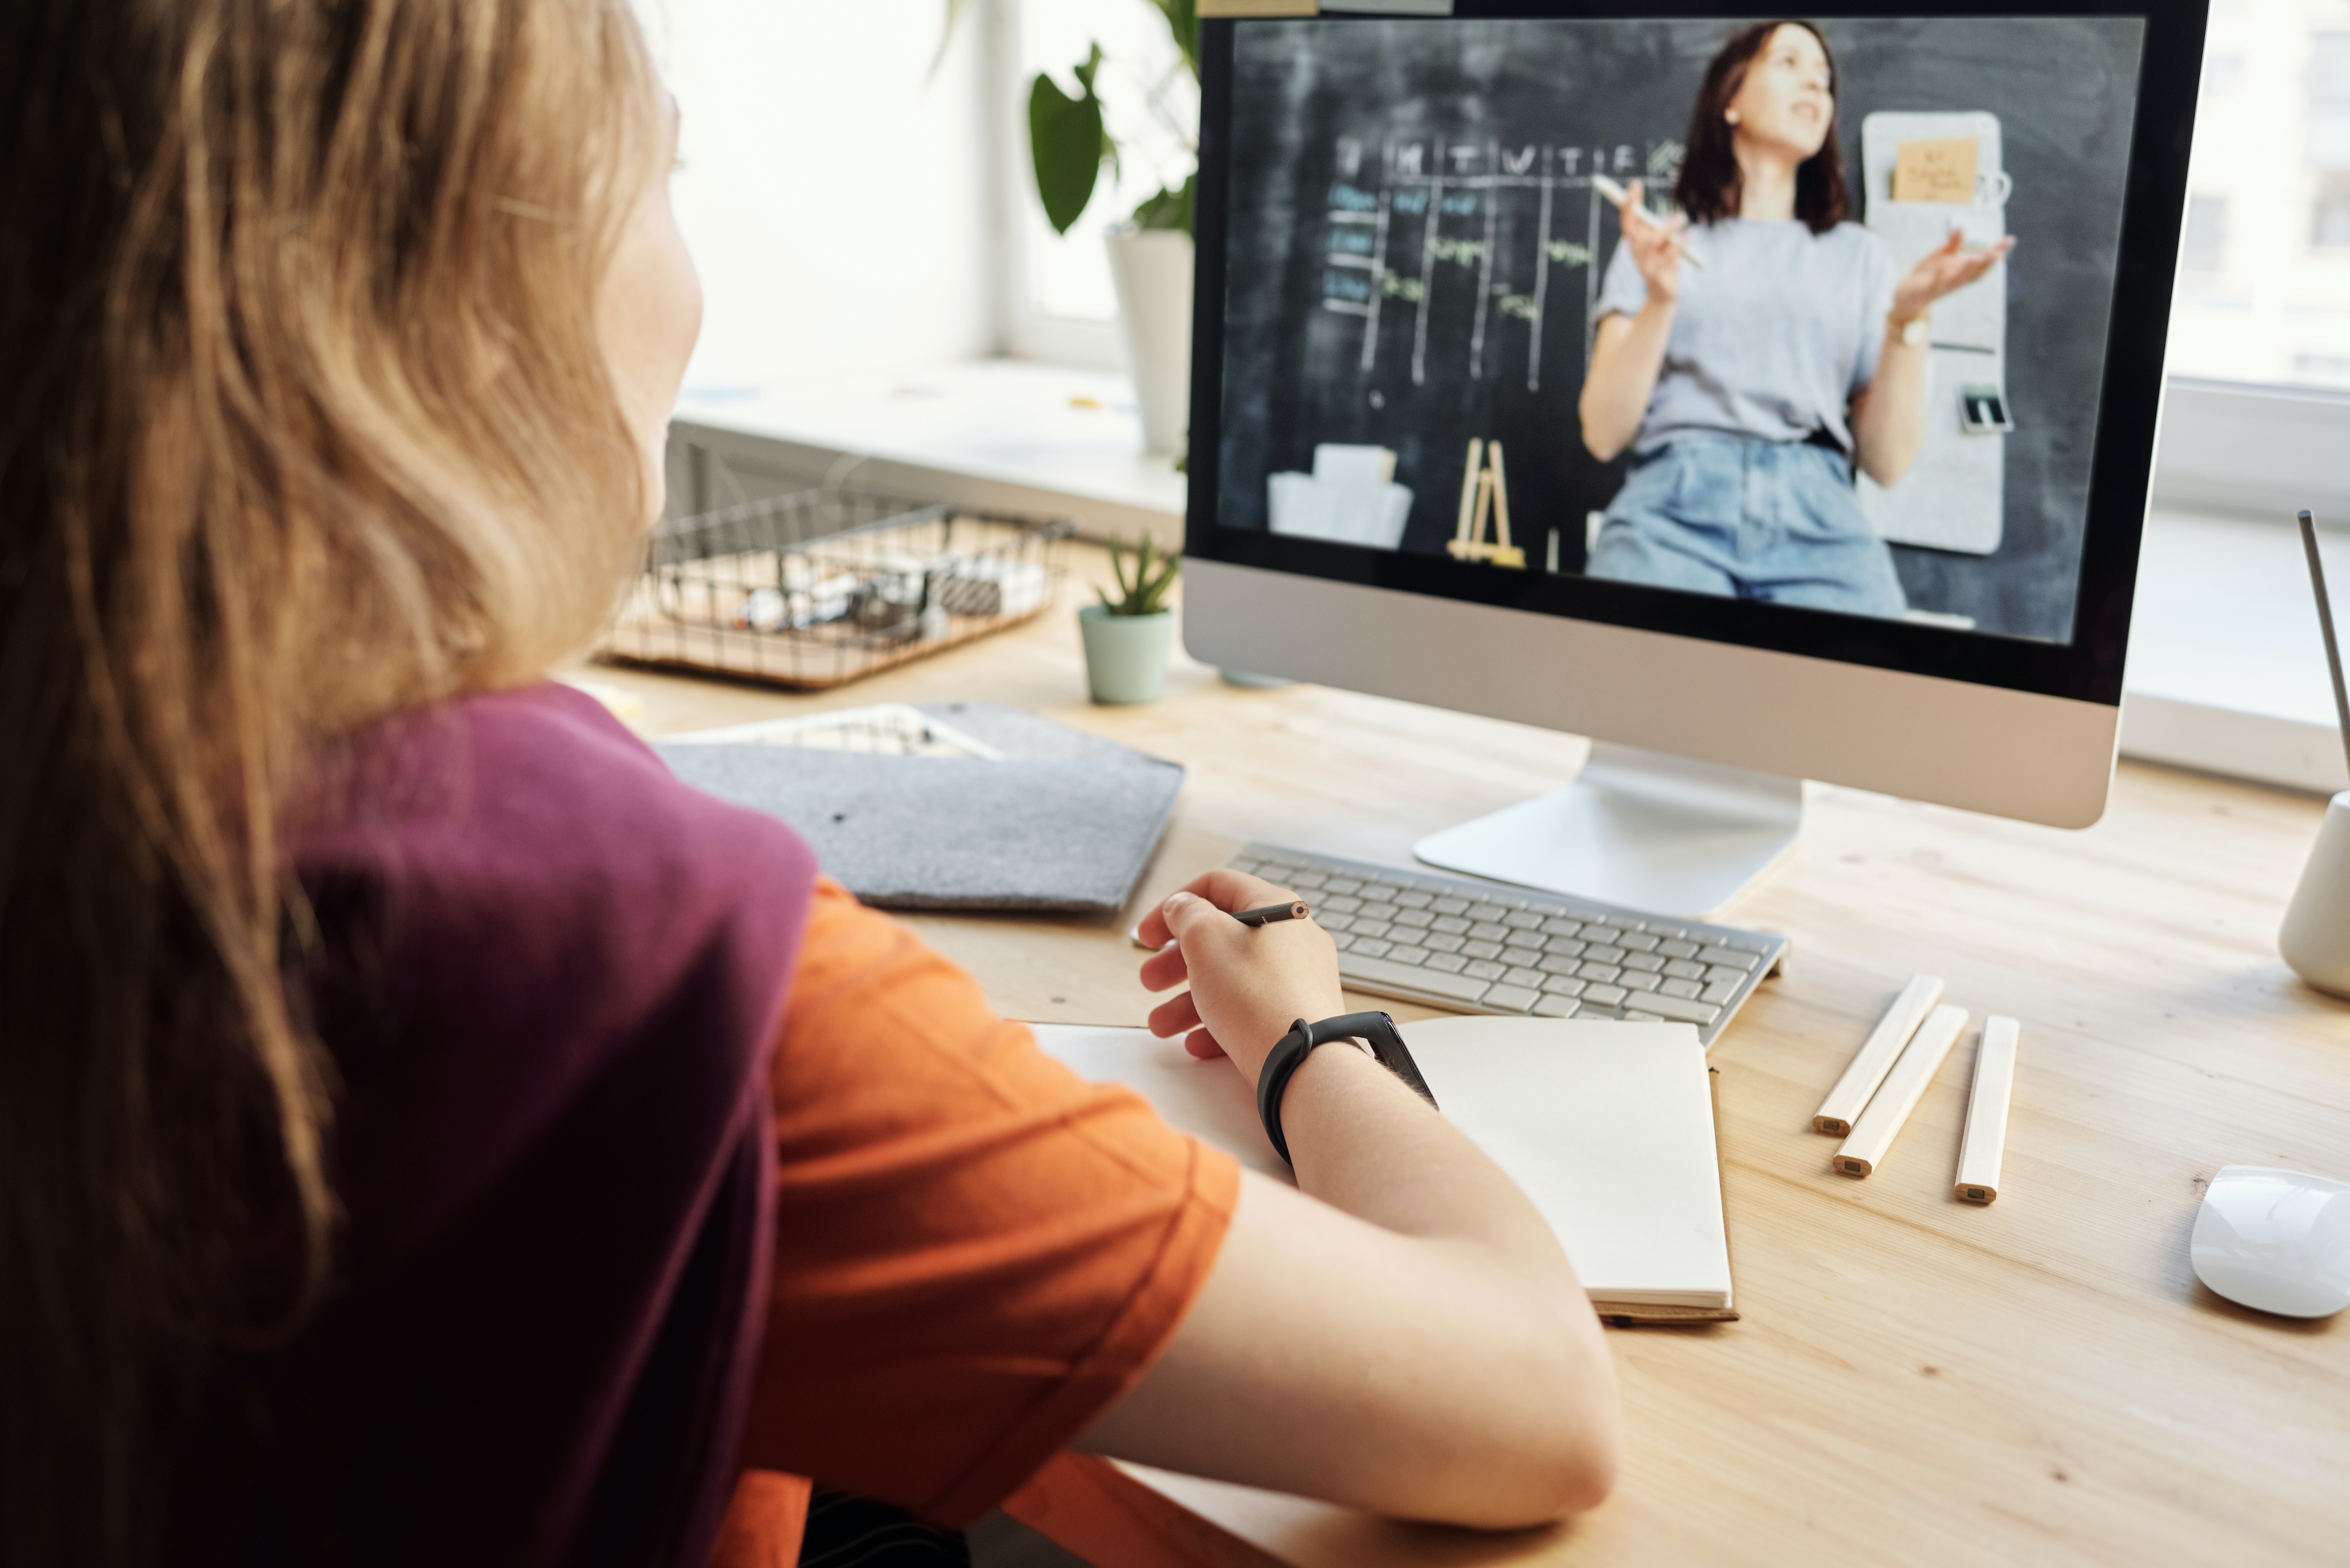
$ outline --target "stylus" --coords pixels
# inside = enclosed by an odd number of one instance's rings
[[[1941,996],[1945,983],[1938,977],[1918,974],[1900,992],[1820,1106],[1812,1123],[1816,1132],[1836,1136],[1847,1136],[1907,1044]]]
[[[1979,1045],[1954,1193],[1960,1200],[1987,1205],[1997,1198],[2020,1032],[2016,1019],[1996,1015],[1986,1020]]]
[[[1605,174],[1593,174],[1593,187],[1599,195],[1617,207],[1620,216],[1629,199],[1629,193],[1624,186]],[[1681,255],[1692,267],[1701,269],[1705,265],[1700,257],[1685,248]]]
[[[1308,905],[1302,900],[1255,909],[1234,913],[1233,918],[1244,925],[1257,927],[1274,922],[1306,919],[1310,913]]]

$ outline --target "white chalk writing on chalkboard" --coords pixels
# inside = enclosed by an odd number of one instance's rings
[[[1344,137],[1336,142],[1325,222],[1322,304],[1326,312],[1363,318],[1360,371],[1367,377],[1377,367],[1384,311],[1390,301],[1414,309],[1410,373],[1415,386],[1427,379],[1430,320],[1440,294],[1474,290],[1467,351],[1471,379],[1484,379],[1495,319],[1525,323],[1528,391],[1539,391],[1543,338],[1554,269],[1582,269],[1586,332],[1598,286],[1595,265],[1604,202],[1593,188],[1593,174],[1637,175],[1669,189],[1685,150],[1670,139],[1598,146],[1539,140],[1452,141],[1440,138],[1387,138],[1376,151],[1361,137]],[[1503,244],[1505,207],[1510,236],[1534,235],[1530,243]],[[1554,231],[1578,219],[1580,234],[1571,239]]]

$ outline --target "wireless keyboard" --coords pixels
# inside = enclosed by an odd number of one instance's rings
[[[1709,1047],[1763,979],[1780,970],[1791,944],[1786,937],[1634,911],[1587,900],[1439,872],[1399,869],[1252,843],[1228,865],[1296,892],[1336,942],[1341,976],[1352,989],[1468,1012],[1568,1018],[1688,1022]]]

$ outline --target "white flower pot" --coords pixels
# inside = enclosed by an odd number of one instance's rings
[[[1189,419],[1194,251],[1191,237],[1177,231],[1141,231],[1130,224],[1113,229],[1107,236],[1108,254],[1147,451],[1173,455],[1184,451]]]

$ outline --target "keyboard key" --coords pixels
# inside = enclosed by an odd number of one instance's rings
[[[1441,973],[1456,973],[1461,971],[1468,961],[1457,952],[1437,952],[1428,959],[1425,967]]]
[[[1495,921],[1487,920],[1471,924],[1470,934],[1481,940],[1505,940],[1509,935],[1508,928]]]
[[[1663,980],[1658,990],[1663,994],[1690,1000],[1696,999],[1701,993],[1701,987],[1694,981],[1687,979],[1677,978]]]
[[[1489,981],[1500,979],[1506,971],[1507,966],[1489,960],[1481,960],[1467,963],[1463,971],[1470,976]]]
[[[1647,923],[1646,929],[1662,939],[1674,940],[1683,940],[1687,934],[1684,928],[1662,922],[1651,921]]]
[[[1368,986],[1395,986],[1465,1003],[1475,1003],[1487,991],[1489,981],[1390,964],[1383,959],[1370,959],[1351,952],[1342,955],[1339,967],[1342,978],[1354,980]]]
[[[1502,943],[1489,940],[1473,940],[1466,943],[1461,950],[1471,959],[1491,959],[1498,957],[1503,950]]]
[[[1395,894],[1394,902],[1400,908],[1418,909],[1426,909],[1433,901],[1434,895],[1422,890],[1413,889]]]
[[[1615,1008],[1624,1002],[1627,993],[1621,989],[1613,985],[1595,984],[1586,989],[1583,999],[1586,1004],[1610,1008]]]
[[[1347,896],[1325,898],[1314,906],[1317,913],[1325,912],[1351,913],[1361,909],[1363,906],[1360,899]]]
[[[1351,895],[1360,891],[1364,884],[1358,879],[1351,877],[1336,877],[1325,882],[1326,893],[1336,895]]]
[[[1522,930],[1536,929],[1544,924],[1543,917],[1532,911],[1521,910],[1511,913],[1501,922],[1510,928]]]
[[[1640,932],[1622,934],[1617,938],[1616,944],[1628,951],[1645,953],[1652,952],[1659,946],[1659,939],[1649,933]]]
[[[1760,953],[1724,945],[1706,948],[1699,956],[1710,965],[1735,966],[1742,971],[1750,971],[1760,961]]]
[[[1627,971],[1656,974],[1663,969],[1665,961],[1653,953],[1635,952],[1627,954],[1622,965]]]
[[[1544,956],[1535,967],[1546,972],[1560,975],[1573,975],[1580,966],[1581,961],[1573,955],[1553,954]]]
[[[1601,962],[1586,961],[1579,966],[1575,973],[1581,978],[1594,981],[1607,982],[1615,981],[1622,971],[1618,966]]]
[[[1720,1016],[1720,1006],[1659,994],[1640,996],[1628,1004],[1642,1011],[1673,1021],[1710,1025]]]
[[[1464,939],[1458,935],[1440,933],[1427,936],[1422,943],[1432,951],[1441,953],[1458,953],[1464,945]]]
[[[1471,900],[1455,897],[1441,897],[1435,899],[1429,907],[1434,911],[1446,917],[1459,917],[1472,907]]]
[[[1676,960],[1666,963],[1661,972],[1678,979],[1702,981],[1707,972],[1704,966],[1684,960]]]
[[[1357,939],[1348,933],[1333,932],[1333,942],[1340,953],[1347,951]]]
[[[1628,990],[1646,992],[1657,991],[1659,987],[1659,977],[1653,973],[1628,970],[1618,978],[1617,983]]]
[[[1482,999],[1482,1005],[1510,1012],[1523,1012],[1540,1000],[1541,992],[1525,987],[1504,984],[1498,984],[1492,987]]]
[[[1468,917],[1474,921],[1486,922],[1500,922],[1512,911],[1509,908],[1496,902],[1487,901],[1467,911]]]
[[[1471,929],[1471,922],[1456,915],[1440,914],[1431,921],[1432,929],[1441,932],[1458,934],[1467,934]]]
[[[1351,917],[1350,928],[1357,936],[1370,938],[1385,937],[1390,932],[1391,925],[1388,920],[1372,918],[1366,914]]]
[[[1700,1001],[1708,1003],[1720,1004],[1726,1003],[1736,996],[1741,988],[1740,984],[1728,981],[1723,981],[1712,985],[1700,994]]]
[[[1588,1021],[1612,1021],[1623,1019],[1624,1014],[1620,1010],[1610,1006],[1601,1006],[1591,1002],[1586,999],[1576,1017]]]
[[[1315,922],[1334,934],[1349,929],[1352,921],[1345,914],[1336,914],[1324,910],[1315,912]]]
[[[1712,965],[1706,971],[1706,978],[1709,983],[1743,983],[1746,978],[1746,971],[1728,965]]]
[[[1386,956],[1389,961],[1416,966],[1424,965],[1432,955],[1425,949],[1414,946],[1394,946]]]
[[[1288,886],[1294,890],[1319,889],[1324,886],[1326,879],[1321,874],[1300,870],[1288,875],[1285,879]]]
[[[1544,921],[1539,929],[1547,935],[1558,938],[1572,938],[1577,936],[1582,929],[1581,923],[1569,919],[1555,918]]]
[[[1363,940],[1359,938],[1349,951],[1365,957],[1382,958],[1390,950],[1393,944],[1386,940]]]
[[[1425,909],[1400,909],[1393,923],[1399,929],[1425,929],[1433,919]]]
[[[1752,952],[1758,959],[1770,951],[1770,944],[1761,938],[1744,935],[1730,935],[1721,939],[1721,945],[1733,949],[1744,950]]]
[[[1575,956],[1584,954],[1588,949],[1588,943],[1568,937],[1552,937],[1544,943],[1544,951],[1558,956]]]
[[[1638,932],[1645,929],[1645,922],[1641,919],[1621,915],[1610,915],[1603,918],[1602,924],[1626,931]]]
[[[1660,942],[1656,950],[1669,960],[1687,960],[1694,957],[1701,950],[1699,945],[1686,940],[1676,940]]]
[[[1400,911],[1397,906],[1381,898],[1365,896],[1359,913],[1368,918],[1391,921]]]
[[[1525,947],[1506,947],[1501,957],[1503,961],[1513,967],[1531,967],[1538,964],[1544,955],[1539,950]]]
[[[1553,994],[1570,997],[1580,997],[1586,990],[1589,983],[1579,979],[1554,976],[1545,980],[1544,986],[1545,992]]]
[[[1538,991],[1548,977],[1537,970],[1526,968],[1512,968],[1502,978],[1510,985],[1534,988]]]
[[[1576,999],[1555,994],[1545,994],[1533,1005],[1531,1012],[1538,1016],[1565,1019],[1575,1016],[1582,1004]]]

